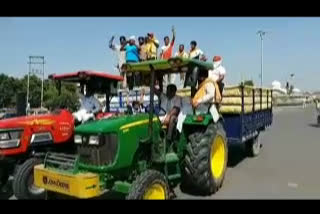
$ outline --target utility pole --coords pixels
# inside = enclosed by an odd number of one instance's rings
[[[256,33],[259,35],[261,39],[261,71],[260,75],[261,83],[261,88],[263,85],[263,36],[267,33],[264,31],[260,30]]]
[[[29,56],[29,63],[28,61],[29,67],[28,75],[27,92],[27,111],[29,107],[30,107],[29,102],[30,88],[29,90],[30,82],[30,73],[34,73],[42,75],[41,94],[41,102],[40,106],[42,110],[43,105],[43,101],[44,85],[44,66],[45,62],[44,60],[44,56]],[[40,65],[41,67],[41,69],[40,70],[36,69],[37,70],[32,69],[32,65],[33,67],[35,65]],[[27,113],[29,112],[25,112]]]

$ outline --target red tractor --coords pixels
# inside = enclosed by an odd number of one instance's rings
[[[9,176],[13,174],[13,193],[19,199],[41,199],[45,197],[44,190],[38,188],[33,185],[33,166],[43,162],[45,155],[48,151],[68,153],[74,153],[73,135],[75,124],[75,120],[71,112],[65,109],[58,109],[49,114],[32,116],[25,116],[8,119],[0,120],[0,187],[8,182]],[[60,93],[61,89],[61,81],[65,82],[80,83],[81,91],[84,91],[85,86],[89,85],[97,93],[106,95],[106,107],[105,112],[101,112],[96,115],[96,119],[100,119],[108,117],[114,113],[110,113],[110,98],[117,93],[117,83],[123,80],[122,76],[112,75],[104,72],[82,71],[60,75],[50,75],[49,79],[55,81]]]

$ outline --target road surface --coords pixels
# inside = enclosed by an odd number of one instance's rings
[[[259,156],[255,158],[246,158],[242,159],[241,155],[229,154],[234,157],[231,161],[233,166],[228,167],[224,183],[221,189],[214,195],[207,197],[199,197],[182,194],[177,188],[178,198],[183,199],[287,199],[304,198],[302,199],[320,198],[320,173],[319,169],[320,159],[320,127],[315,126],[316,118],[314,108],[310,107],[306,109],[299,108],[288,107],[274,110],[274,121],[272,127],[261,136],[261,140],[263,147]],[[239,149],[234,148],[233,151],[239,153]]]
[[[270,129],[265,132],[261,135],[261,140],[263,147],[259,156],[255,158],[245,158],[242,152],[241,148],[231,148],[229,164],[223,186],[216,194],[206,197],[201,197],[185,194],[176,188],[177,199],[289,199],[302,198],[300,199],[320,198],[320,172],[319,168],[320,162],[320,127],[316,127],[316,114],[314,108],[310,107],[305,109],[294,107],[287,107],[285,108],[279,108],[274,110],[274,122]],[[13,195],[7,194],[1,198],[16,199]]]

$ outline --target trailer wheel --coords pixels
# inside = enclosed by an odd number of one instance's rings
[[[259,135],[257,136],[252,139],[251,139],[245,143],[245,147],[247,155],[250,157],[255,157],[259,155],[261,150],[262,145],[259,138]]]
[[[135,181],[133,183],[130,189],[130,191],[126,199],[131,200],[168,200],[169,196],[170,188],[164,175],[160,172],[153,170],[147,170],[137,177]]]
[[[45,190],[41,188],[34,186],[34,178],[33,169],[35,165],[42,163],[42,159],[32,158],[27,160],[17,168],[13,181],[13,192],[17,199],[44,199],[45,197]]]
[[[227,167],[228,153],[228,149],[226,135],[222,123],[218,123],[209,125],[204,133],[200,132],[197,132],[189,136],[189,142],[187,146],[187,153],[185,159],[185,164],[183,174],[183,179],[180,187],[183,192],[187,192],[204,195],[209,195],[217,192],[223,183]]]

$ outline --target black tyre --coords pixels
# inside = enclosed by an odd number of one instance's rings
[[[45,199],[45,190],[34,186],[34,169],[33,171],[34,166],[39,164],[42,163],[42,159],[32,158],[27,160],[17,168],[13,181],[13,192],[17,199]]]
[[[245,144],[245,148],[246,152],[249,157],[255,157],[259,155],[261,150],[262,145],[259,139],[259,135],[254,138],[250,140],[248,140]]]
[[[317,124],[320,125],[320,115],[318,115],[317,120]]]
[[[8,169],[2,166],[1,165],[0,172],[0,189],[2,189],[2,187],[6,185],[8,181],[9,177],[9,173]]]
[[[189,141],[187,145],[187,153],[185,158],[185,162],[183,174],[183,179],[180,187],[182,191],[194,194],[207,195],[215,193],[222,186],[226,171],[228,156],[228,149],[226,135],[222,124],[220,122],[216,124],[210,124],[204,132],[197,132],[189,136]]]
[[[129,193],[126,199],[131,200],[165,200],[169,199],[170,188],[164,175],[160,172],[153,170],[147,170],[137,177],[135,181],[133,182]]]

